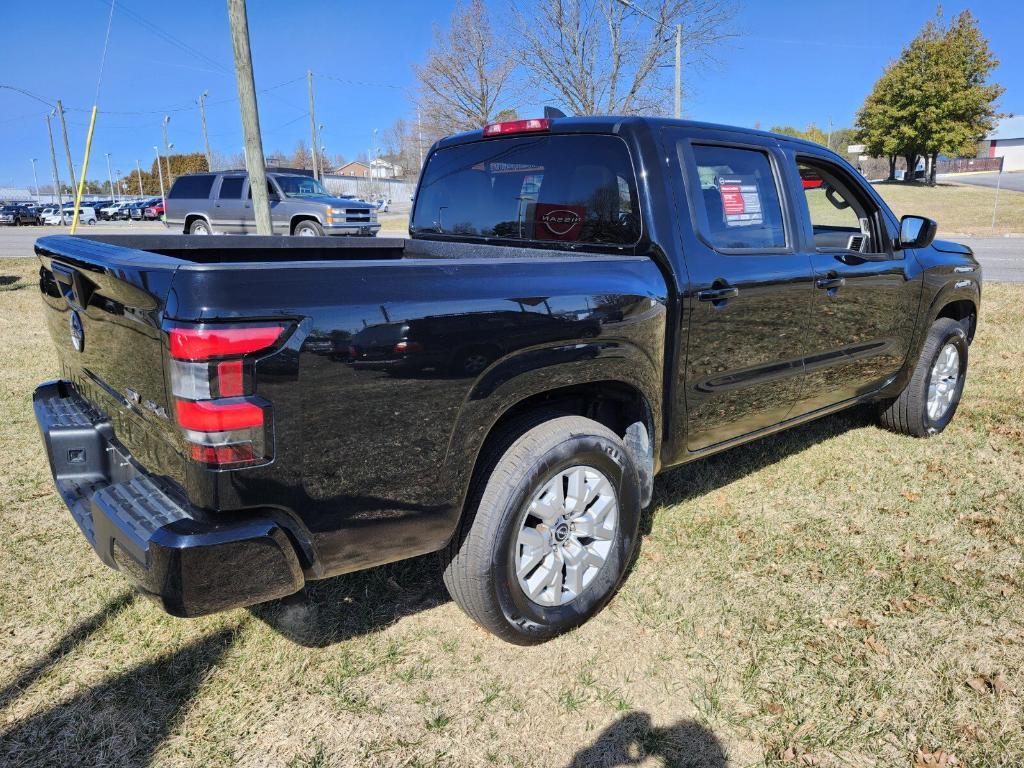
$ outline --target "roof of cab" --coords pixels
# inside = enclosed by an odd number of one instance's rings
[[[575,117],[551,118],[549,133],[618,133],[623,127],[645,124],[652,127],[671,126],[751,135],[775,139],[813,147],[820,151],[824,147],[813,142],[790,136],[757,129],[698,121],[656,117],[630,116],[573,116]],[[435,146],[439,148],[480,140],[492,140],[503,136],[484,137],[481,129],[456,134],[440,139]],[[515,134],[503,134],[507,137]]]

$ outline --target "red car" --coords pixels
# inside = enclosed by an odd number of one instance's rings
[[[802,168],[800,172],[803,189],[816,189],[822,187],[824,182],[820,175],[810,169],[806,169]]]
[[[159,201],[154,204],[145,208],[143,213],[143,217],[148,220],[160,220],[163,216],[165,212],[165,205],[163,201]]]

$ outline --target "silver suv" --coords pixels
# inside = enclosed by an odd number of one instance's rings
[[[297,173],[268,172],[268,189],[274,233],[299,236],[352,235],[375,236],[380,228],[374,206],[369,203],[331,196],[315,178]],[[204,235],[218,233],[243,234],[256,232],[250,185],[246,171],[224,171],[211,173],[189,174],[177,178],[167,195],[165,219],[171,229],[179,228],[185,234]]]

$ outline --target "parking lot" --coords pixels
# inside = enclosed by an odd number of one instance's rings
[[[70,233],[70,226],[54,226],[38,226],[0,227],[0,258],[14,258],[31,256],[36,239],[44,236]],[[101,221],[93,225],[79,225],[78,234],[166,234],[173,233],[160,221]],[[401,237],[407,236],[408,210],[379,214],[379,220],[382,226],[380,236]]]

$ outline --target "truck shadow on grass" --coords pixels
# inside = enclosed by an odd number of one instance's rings
[[[291,641],[307,647],[323,647],[385,628],[405,617],[442,605],[450,600],[442,580],[439,554],[431,554],[370,569],[310,583],[301,591],[289,597],[252,607],[250,613]],[[873,423],[873,409],[854,408],[721,453],[665,473],[656,479],[653,501],[641,520],[641,533],[650,533],[657,510],[705,495],[754,472],[844,433]]]
[[[307,647],[323,647],[382,629],[407,616],[442,605],[450,600],[441,578],[441,567],[437,553],[419,557],[323,580],[311,582],[294,595],[250,608],[251,614],[291,641]]]
[[[146,765],[177,723],[209,672],[231,646],[236,630],[230,627],[152,661],[136,666],[99,684],[83,688],[80,693],[0,729],[0,764],[24,766],[75,765]],[[45,658],[26,670],[3,690],[2,704],[10,703],[65,655],[92,637],[108,620],[131,604],[133,595],[129,593],[116,599],[63,637]]]
[[[654,726],[647,712],[631,712],[618,720],[604,730],[591,745],[577,752],[565,768],[613,768],[636,765],[654,757],[664,768],[726,768],[728,761],[724,748],[714,734],[700,723],[684,719],[666,727]]]

